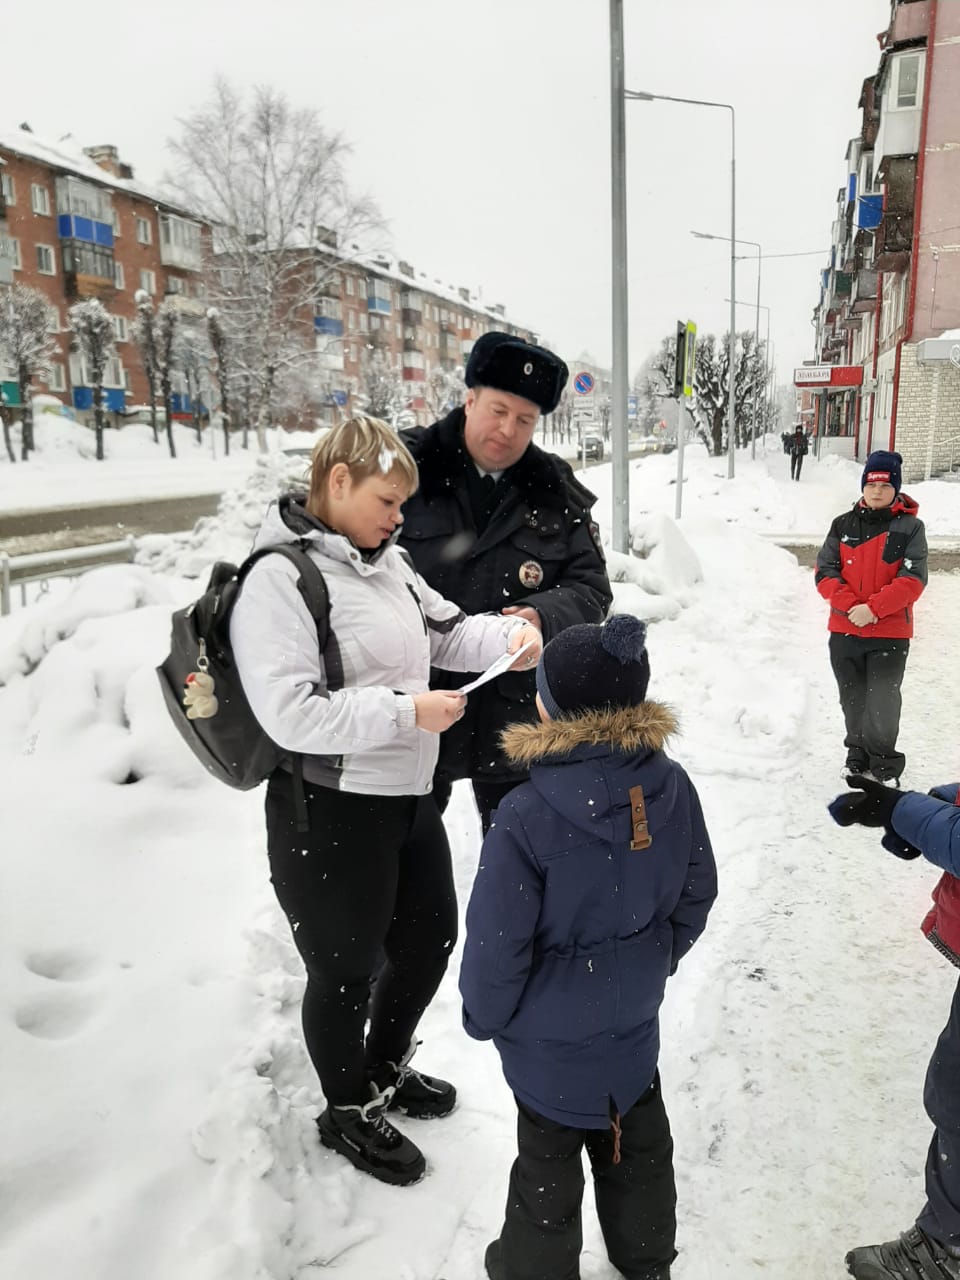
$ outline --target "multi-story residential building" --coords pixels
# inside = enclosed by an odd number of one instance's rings
[[[158,302],[170,295],[183,310],[203,316],[202,225],[186,211],[161,198],[134,180],[132,168],[120,161],[115,148],[106,145],[77,152],[64,143],[49,144],[24,128],[0,133],[0,183],[2,187],[0,234],[0,282],[27,284],[43,293],[57,314],[56,355],[44,388],[80,412],[88,410],[93,400],[83,360],[71,350],[66,311],[73,302],[88,297],[100,297],[114,321],[117,353],[107,372],[105,402],[111,412],[122,415],[127,405],[147,400],[147,381],[129,331],[136,315],[135,294],[142,288]],[[8,403],[18,403],[18,392],[10,370],[3,369],[3,392]]]
[[[107,375],[106,406],[119,417],[131,404],[145,404],[150,392],[130,330],[136,313],[135,294],[142,288],[158,302],[166,298],[201,319],[206,308],[203,268],[209,230],[196,218],[138,182],[110,145],[77,151],[66,142],[49,143],[24,128],[0,133],[0,283],[22,283],[41,290],[57,313],[57,355],[45,385],[39,385],[82,413],[90,409],[92,395],[79,356],[70,353],[65,311],[75,299],[99,296],[114,319],[118,352]],[[362,405],[365,359],[378,351],[409,390],[405,408],[421,422],[431,421],[436,409],[425,392],[433,370],[453,371],[464,364],[476,338],[495,327],[536,341],[536,334],[509,321],[502,305],[487,306],[468,289],[431,280],[406,261],[345,251],[333,234],[318,227],[316,245],[318,296],[311,314],[302,314],[304,348],[316,351],[316,392],[308,399],[311,418],[328,423]],[[7,404],[18,404],[17,385],[0,352],[0,380]],[[190,402],[182,383],[173,402],[174,416],[189,416]]]
[[[862,131],[847,147],[846,182],[839,192],[830,260],[822,274],[820,302],[815,312],[817,368],[809,375],[816,385],[816,419],[821,434],[844,442],[850,455],[862,459],[872,448],[896,448],[904,457],[904,478],[914,480],[944,471],[960,453],[960,193],[960,5],[946,0],[892,0],[890,26],[880,39],[882,51],[877,72],[862,84]]]

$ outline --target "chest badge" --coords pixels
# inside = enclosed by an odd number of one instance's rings
[[[519,580],[524,588],[533,589],[539,587],[543,580],[544,574],[542,566],[536,560],[527,560],[519,567]]]

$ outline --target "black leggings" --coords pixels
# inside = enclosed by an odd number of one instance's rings
[[[457,938],[457,914],[450,853],[441,817],[432,797],[398,797],[353,794],[305,784],[310,830],[304,834],[296,829],[290,776],[279,772],[267,784],[266,811],[270,876],[308,974],[301,1013],[305,1042],[328,1104],[345,1105],[369,1101],[369,1073],[387,1061],[397,1062],[406,1051],[420,1019],[440,983]],[[381,954],[385,955],[370,1003],[370,977]],[[368,1002],[370,1006],[370,1030],[363,1043]]]

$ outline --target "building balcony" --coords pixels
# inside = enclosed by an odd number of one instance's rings
[[[61,240],[71,240],[92,245],[96,245],[108,250],[112,250],[114,243],[112,226],[77,214],[59,214],[57,219],[58,233]]]
[[[66,296],[71,299],[82,300],[96,298],[106,302],[115,296],[116,292],[114,279],[101,276],[72,271],[65,271],[64,276],[64,288]]]
[[[390,298],[375,296],[368,296],[367,302],[369,313],[384,315],[391,315],[392,309]]]
[[[853,272],[836,270],[832,272],[828,290],[827,305],[829,310],[839,310],[844,302],[850,298],[853,280]]]
[[[874,230],[879,226],[883,213],[883,194],[866,194],[858,196],[855,220],[855,226],[860,230]]]
[[[878,270],[861,268],[855,275],[851,292],[850,303],[851,312],[855,314],[864,314],[873,311],[876,305],[878,282]]]
[[[404,325],[419,327],[422,323],[422,310],[408,307],[401,307],[401,320]]]
[[[316,333],[334,337],[342,337],[344,332],[343,320],[327,316],[314,316],[314,328]]]
[[[411,368],[405,367],[402,371],[402,377],[404,382],[424,382],[426,378],[425,370],[420,368]]]
[[[163,265],[189,271],[199,271],[202,266],[201,233],[200,224],[173,215],[159,214],[160,232],[160,260]]]
[[[326,371],[331,371],[342,372],[344,368],[344,358],[342,350],[323,350],[316,353],[317,364],[320,369]]]
[[[873,265],[876,270],[886,272],[903,271],[908,265],[912,249],[913,233],[913,212],[900,214],[888,208],[881,223],[876,232]]]

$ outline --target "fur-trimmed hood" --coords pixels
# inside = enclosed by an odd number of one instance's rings
[[[673,711],[665,705],[651,700],[633,707],[597,710],[577,716],[540,723],[511,725],[501,735],[501,745],[514,763],[527,767],[541,760],[568,756],[580,747],[606,747],[630,756],[645,752],[661,751],[669,738],[678,731],[678,723]]]
[[[503,747],[513,762],[528,768],[539,819],[550,822],[549,813],[561,817],[566,831],[576,827],[591,839],[613,840],[626,831],[630,815],[630,787],[642,785],[651,812],[673,811],[676,800],[676,765],[662,750],[667,738],[677,730],[677,721],[668,706],[648,701],[633,707],[598,711],[540,724],[511,726],[502,734]]]

